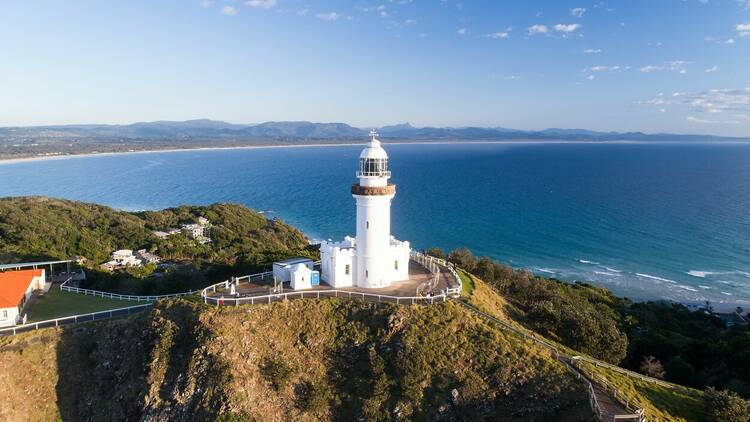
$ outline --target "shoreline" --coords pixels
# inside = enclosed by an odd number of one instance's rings
[[[305,148],[349,147],[363,145],[363,143],[349,142],[333,143],[294,144],[282,145],[255,145],[220,147],[173,148],[163,149],[128,151],[106,152],[26,157],[0,159],[0,165],[53,160],[60,160],[104,156],[140,154],[198,152],[209,151],[252,150],[259,149]],[[661,145],[667,144],[690,145],[694,144],[698,145],[713,144],[721,145],[730,144],[746,144],[742,142],[664,142],[642,141],[610,141],[602,142],[580,141],[547,140],[541,141],[521,141],[399,141],[386,143],[390,145],[495,145],[557,145],[566,144],[579,145],[583,144],[606,145],[648,144]],[[691,300],[679,300],[662,297],[644,298],[630,298],[635,302],[662,301],[681,304],[692,310],[698,310],[705,306],[703,302]],[[736,307],[750,308],[750,301],[711,302],[715,313],[732,313]],[[591,280],[581,280],[587,283],[603,288],[622,298],[627,296],[617,294],[605,283],[595,282]],[[526,268],[530,271],[534,272],[534,268]],[[570,280],[560,280],[570,282]],[[310,238],[309,234],[305,233]]]
[[[25,156],[6,158],[0,158],[0,165],[44,161],[49,161],[100,156],[124,155],[158,153],[173,153],[201,151],[248,150],[258,149],[338,147],[363,145],[367,142],[350,142],[332,143],[293,144],[281,145],[276,144],[237,146],[227,146],[184,148],[151,149],[104,152],[91,152],[68,154]],[[492,141],[454,141],[406,141],[382,142],[386,145],[486,145],[490,144],[507,145],[559,145],[563,144],[578,145],[584,144],[591,145],[708,145],[750,145],[750,143],[735,141],[678,142],[668,141],[635,141],[631,140],[611,141],[526,140]]]

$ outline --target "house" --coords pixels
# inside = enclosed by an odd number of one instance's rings
[[[11,326],[16,324],[21,320],[21,316],[24,306],[35,290],[43,290],[46,286],[45,270],[41,269],[34,269],[32,270],[25,270],[2,272],[0,274],[0,327]]]
[[[140,259],[143,264],[158,264],[160,261],[160,257],[150,252],[145,249],[141,249],[136,252],[136,257]]]
[[[273,263],[273,275],[275,280],[282,283],[290,283],[291,288],[295,290],[308,289],[318,285],[320,279],[319,272],[314,270],[314,264],[311,259],[298,257],[299,258],[292,258]]]
[[[191,238],[198,241],[199,243],[203,244],[211,242],[210,235],[210,231],[211,225],[209,220],[203,217],[198,217],[198,223],[188,224],[184,224],[181,226],[183,231]]]

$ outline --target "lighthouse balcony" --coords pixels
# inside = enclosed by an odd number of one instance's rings
[[[396,191],[396,184],[389,184],[385,186],[363,186],[359,184],[353,184],[351,190],[352,195],[367,196],[380,196],[395,195]]]
[[[387,171],[357,171],[356,173],[356,177],[358,178],[369,177],[379,177],[390,178],[391,176],[391,172],[386,170]]]

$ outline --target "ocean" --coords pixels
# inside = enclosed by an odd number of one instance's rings
[[[419,249],[435,246],[448,250],[466,245],[477,255],[488,255],[513,266],[560,279],[588,281],[635,300],[666,299],[689,303],[712,302],[715,306],[750,305],[750,144],[661,144],[509,143],[505,144],[414,144],[386,145],[397,193],[392,206],[392,233]],[[0,164],[0,196],[41,195],[100,203],[124,210],[160,209],[183,204],[240,203],[299,227],[313,239],[336,239],[354,233],[354,201],[350,194],[361,146],[312,147],[205,150],[91,156]]]

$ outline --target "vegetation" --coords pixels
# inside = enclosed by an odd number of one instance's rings
[[[627,299],[617,297],[607,290],[579,282],[569,283],[534,275],[524,270],[516,270],[485,257],[477,258],[468,249],[462,248],[447,254],[438,250],[430,250],[433,254],[445,256],[460,267],[485,281],[508,301],[503,312],[532,329],[575,350],[648,375],[700,389],[710,386],[733,391],[745,398],[750,397],[750,326],[741,324],[730,326],[710,310],[693,311],[680,304],[659,302],[634,303]]]
[[[300,231],[278,220],[271,220],[243,206],[231,204],[217,204],[199,207],[186,206],[160,211],[129,213],[94,204],[39,197],[20,197],[16,198],[0,198],[0,262],[11,262],[79,257],[87,269],[88,279],[84,287],[130,294],[166,294],[195,289],[239,273],[247,273],[267,268],[273,261],[292,256],[317,257],[317,251],[309,246],[306,238]],[[111,252],[119,249],[146,249],[175,264],[169,269],[155,274],[156,266],[148,265],[113,274],[99,270],[99,265],[109,260]],[[157,238],[152,232],[195,222],[200,217],[208,218],[212,225],[211,232],[212,243],[201,244],[180,233],[164,239]]]
[[[707,405],[707,409],[710,421],[723,422],[746,422],[750,420],[750,402],[744,400],[734,393],[727,391],[719,391],[711,387],[706,390]]]
[[[217,308],[182,299],[159,302],[152,311],[122,319],[44,330],[0,340],[0,420],[189,420],[439,420],[578,421],[592,418],[583,385],[545,351],[493,328],[451,302],[425,307],[366,303],[336,299],[301,300],[248,307]],[[30,391],[42,406],[25,399]]]

